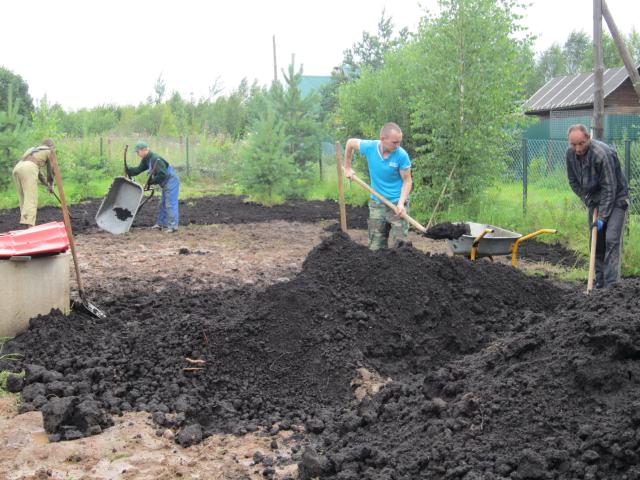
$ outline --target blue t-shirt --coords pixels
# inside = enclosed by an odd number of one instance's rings
[[[380,140],[360,140],[360,153],[364,155],[367,159],[372,188],[393,203],[395,203],[399,200],[402,187],[402,179],[399,171],[411,168],[411,161],[407,152],[400,146],[386,158],[388,159],[383,159],[379,148]],[[373,194],[370,198],[380,202]]]

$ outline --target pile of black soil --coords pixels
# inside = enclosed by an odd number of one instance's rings
[[[180,225],[239,224],[279,220],[309,223],[330,219],[339,220],[339,205],[333,201],[311,201],[295,200],[271,207],[252,202],[246,202],[242,196],[221,195],[223,196],[205,197],[183,200],[179,200]],[[88,199],[69,207],[72,218],[73,233],[81,233],[97,229],[95,217],[103,199]],[[159,200],[153,197],[135,216],[132,227],[149,227],[154,225],[159,206]],[[369,210],[365,207],[355,207],[347,206],[347,215],[349,228],[365,228]],[[19,208],[0,210],[0,232],[5,232],[19,228]],[[38,209],[38,224],[54,221],[62,221],[62,214],[59,207],[47,206]],[[122,210],[114,212],[122,221],[132,216],[130,211]]]
[[[518,254],[518,258],[524,258],[536,262],[544,262],[555,265],[559,265],[571,268],[584,267],[588,265],[588,259],[583,255],[578,252],[568,249],[559,243],[545,243],[534,239],[524,241],[519,245]]]
[[[640,319],[637,313],[640,306],[640,282],[636,279],[619,283],[609,290],[587,296],[580,292],[567,295],[564,308],[548,316],[523,312],[516,321],[520,325],[479,351],[424,371],[425,375],[410,375],[387,386],[371,400],[334,418],[332,423],[338,426],[329,440],[318,437],[315,445],[322,455],[309,448],[300,465],[301,478],[317,477],[342,479],[554,479],[640,479]]]
[[[425,236],[432,239],[456,239],[466,234],[470,234],[470,228],[468,224],[462,223],[457,223],[445,222],[443,223],[434,225],[428,229],[422,234]]]
[[[12,390],[22,390],[21,411],[42,410],[48,432],[57,440],[100,432],[110,421],[101,414],[137,410],[152,412],[157,424],[191,433],[176,437],[187,445],[216,431],[247,432],[262,426],[270,429],[304,425],[309,433],[326,434],[329,442],[342,430],[334,419],[342,412],[356,413],[350,382],[360,366],[400,381],[434,371],[463,356],[478,352],[514,331],[521,330],[555,308],[562,300],[560,291],[543,280],[531,278],[510,267],[443,256],[429,256],[409,247],[375,253],[337,233],[310,253],[300,274],[292,280],[263,289],[193,291],[180,279],[154,295],[153,279],[139,283],[137,291],[94,291],[89,293],[109,315],[107,320],[97,320],[75,312],[66,317],[57,312],[32,320],[29,330],[8,343],[5,350],[23,354],[23,361],[1,367],[28,370],[24,382],[12,378]]]

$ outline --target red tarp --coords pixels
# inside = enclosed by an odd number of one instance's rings
[[[5,258],[13,256],[32,256],[63,252],[69,248],[69,241],[64,224],[63,222],[52,222],[39,225],[23,230],[18,230],[0,234],[0,258]]]

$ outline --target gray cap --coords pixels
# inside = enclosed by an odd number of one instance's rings
[[[147,143],[143,141],[140,141],[136,143],[135,147],[135,151],[143,150],[144,149],[148,148],[148,144]]]

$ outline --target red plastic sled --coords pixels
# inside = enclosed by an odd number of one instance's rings
[[[0,258],[6,258],[16,256],[32,256],[64,252],[69,249],[69,241],[65,227],[64,222],[52,222],[39,225],[23,230],[18,230],[0,234]]]

